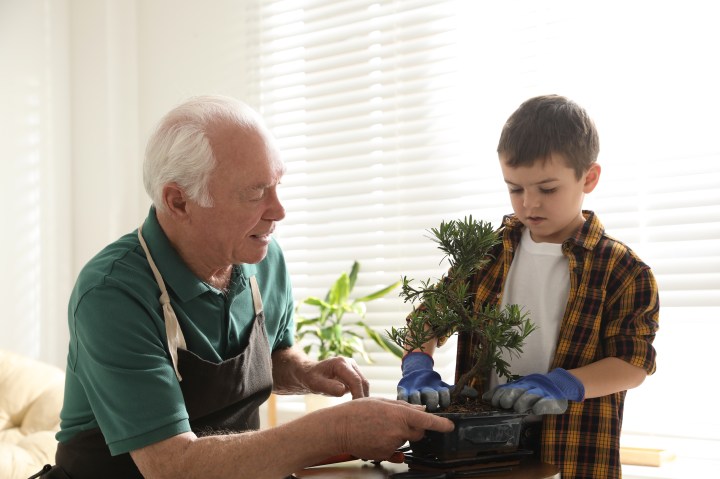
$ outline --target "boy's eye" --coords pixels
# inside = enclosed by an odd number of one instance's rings
[[[509,188],[509,193],[512,194],[517,194],[522,193],[523,190],[520,188]]]
[[[553,188],[541,188],[540,191],[543,194],[551,194],[557,191],[557,187]]]

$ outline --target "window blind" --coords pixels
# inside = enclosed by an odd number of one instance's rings
[[[259,110],[278,139],[288,170],[280,190],[288,215],[278,227],[278,238],[285,252],[297,301],[311,295],[322,297],[341,271],[349,271],[354,259],[361,263],[355,294],[357,298],[399,280],[402,275],[424,279],[442,272],[441,257],[424,233],[443,218],[461,215],[467,205],[464,197],[476,191],[474,160],[459,156],[458,133],[453,127],[453,87],[457,84],[456,11],[448,5],[430,1],[381,2],[362,1],[312,2],[262,2],[257,12],[256,77]],[[366,340],[373,364],[359,364],[371,380],[371,395],[394,397],[400,370],[400,360]],[[399,289],[382,299],[368,304],[367,322],[380,331],[402,325],[409,309],[398,296]],[[297,398],[278,398],[281,406]]]
[[[511,210],[494,153],[502,123],[522,101],[537,94],[558,93],[568,96],[587,108],[600,130],[602,176],[597,190],[587,197],[585,206],[596,211],[608,232],[633,248],[654,269],[661,291],[661,329],[657,339],[658,373],[627,395],[625,430],[641,433],[719,439],[720,422],[697,410],[671,419],[666,412],[681,405],[666,392],[700,382],[713,367],[720,309],[720,155],[716,142],[719,75],[712,49],[720,37],[703,3],[649,2],[587,4],[583,2],[355,1],[261,1],[248,13],[246,30],[256,105],[278,138],[289,170],[281,187],[287,215],[278,232],[292,274],[296,297],[322,296],[333,279],[355,259],[363,264],[358,285],[361,295],[404,276],[419,279],[439,276],[445,269],[426,231],[444,219],[455,219],[470,214],[497,224]],[[362,366],[376,395],[393,396],[399,375],[399,362],[368,344],[377,364]],[[402,323],[410,307],[392,295],[369,306],[368,321],[381,330]],[[454,369],[454,348],[448,344],[435,359],[441,372],[451,382]]]
[[[67,324],[64,318],[71,284],[72,240],[71,202],[73,173],[71,168],[70,139],[69,75],[66,61],[69,57],[68,6],[63,2],[31,0],[0,2],[0,100],[3,109],[0,115],[0,143],[3,153],[0,181],[0,201],[4,205],[2,233],[0,240],[0,259],[5,281],[0,289],[0,301],[4,306],[4,313],[0,319],[0,348],[15,352],[60,366],[64,366],[67,355]]]

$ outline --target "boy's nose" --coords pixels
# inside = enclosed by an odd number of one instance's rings
[[[539,206],[539,200],[538,196],[530,193],[525,193],[523,197],[523,206],[526,208],[530,208],[534,207]]]

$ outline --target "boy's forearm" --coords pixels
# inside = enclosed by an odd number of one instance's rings
[[[618,358],[613,357],[609,357],[579,368],[567,370],[582,382],[585,388],[585,398],[587,399],[605,396],[614,393],[627,390],[632,389],[642,384],[647,376],[647,372],[643,369]]]
[[[436,349],[439,343],[439,339],[436,337],[431,337],[428,341],[422,344],[421,348],[417,348],[410,351],[405,350],[404,355],[405,356],[411,352],[423,352],[431,356],[433,356]],[[426,323],[425,326],[425,331],[429,331],[432,327]]]

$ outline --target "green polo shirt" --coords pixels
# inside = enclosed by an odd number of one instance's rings
[[[191,430],[181,390],[169,356],[159,290],[135,231],[106,247],[83,268],[72,291],[68,311],[70,339],[64,402],[61,414],[61,429],[56,437],[64,443],[81,431],[100,427],[112,454],[124,453]],[[264,306],[268,339],[272,350],[292,346],[294,339],[292,288],[281,249],[275,241],[271,242],[266,258],[256,265],[244,264],[234,266],[230,290],[225,294],[199,279],[190,271],[170,244],[157,221],[153,208],[143,225],[143,236],[166,285],[189,350],[206,360],[216,363],[235,356],[246,346],[254,317],[249,277],[255,275],[258,281]]]

